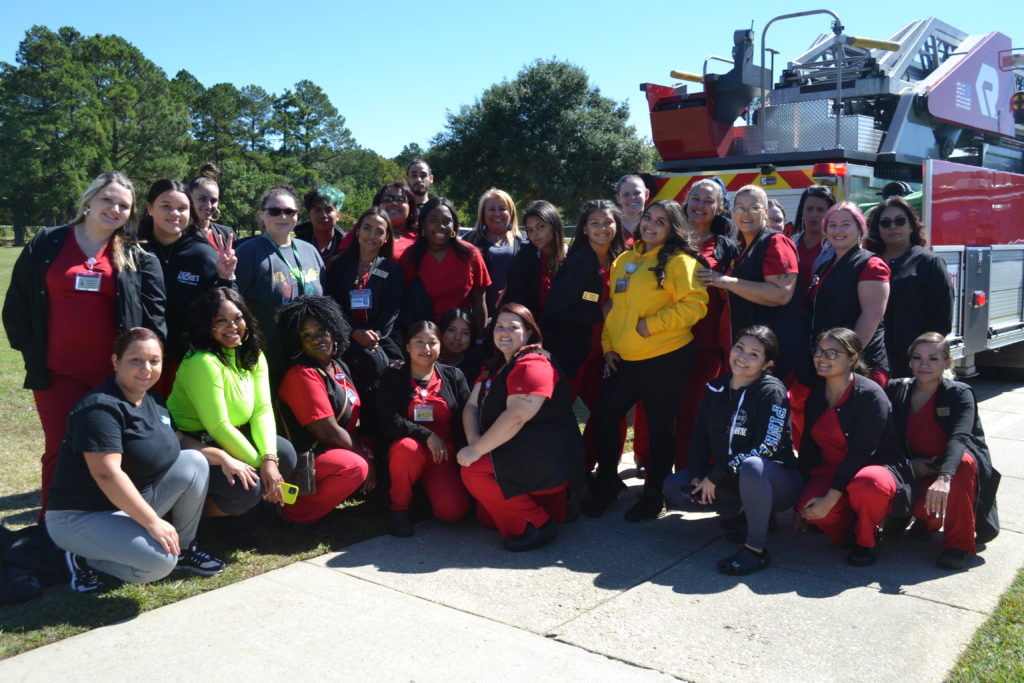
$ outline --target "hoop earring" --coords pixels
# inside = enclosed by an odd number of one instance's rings
[[[216,221],[220,219],[221,215],[219,208],[219,207],[215,209],[213,214],[211,214],[211,219],[212,221]]]

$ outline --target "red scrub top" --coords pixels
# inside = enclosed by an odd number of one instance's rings
[[[111,373],[111,355],[119,327],[117,311],[115,274],[109,242],[100,249],[91,265],[79,246],[72,228],[61,250],[46,272],[46,285],[48,297],[47,342],[47,367],[57,374],[93,381],[101,380]],[[94,286],[96,274],[100,277],[98,291],[89,291],[85,288]]]
[[[321,374],[314,368],[303,365],[293,365],[284,375],[279,388],[279,396],[290,408],[300,425],[305,427],[315,421],[329,417],[337,417],[326,390]],[[332,364],[327,373],[327,377],[338,384],[347,395],[351,413],[348,423],[339,425],[347,431],[354,430],[358,426],[361,403],[354,384],[347,374],[336,364]]]
[[[850,394],[855,383],[851,381],[839,401],[832,407],[826,410],[811,428],[811,436],[821,451],[822,461],[810,472],[814,476],[825,473],[834,473],[840,464],[844,461],[848,454],[848,444],[840,426],[836,409],[846,401]]]
[[[540,354],[529,353],[516,360],[513,367],[506,376],[507,395],[539,395],[547,399],[551,399],[560,376],[549,359]],[[481,392],[481,399],[486,395],[490,387],[490,381],[485,379]]]
[[[417,270],[412,270],[409,258],[402,258],[402,265],[406,272],[406,280],[410,281],[415,274],[419,276],[432,303],[435,322],[439,321],[442,315],[453,308],[472,309],[471,291],[483,290],[492,284],[485,264],[479,250],[471,245],[466,245],[469,249],[469,253],[464,255],[465,260],[455,253],[455,249],[449,246],[440,262],[429,251],[424,254]]]
[[[811,280],[814,274],[813,270],[814,262],[820,254],[823,246],[823,241],[812,247],[806,247],[802,238],[796,244],[799,266],[799,290],[797,294],[801,295],[802,299],[809,289]]]
[[[453,436],[452,414],[449,405],[439,393],[442,386],[442,379],[440,373],[435,370],[424,388],[416,380],[410,379],[414,395],[407,408],[407,419],[428,428],[446,443],[452,442]],[[430,420],[416,419],[416,409],[425,407],[433,410]]]
[[[549,272],[548,265],[548,258],[545,253],[541,252],[540,257],[540,278],[539,297],[541,309],[545,309],[549,295],[551,284],[552,276]]]
[[[935,417],[935,392],[917,414],[909,410],[907,430],[907,436],[909,445],[914,457],[936,458],[944,455],[948,439]]]
[[[884,260],[877,256],[871,256],[862,270],[858,278],[858,282],[874,281],[881,282],[889,282],[890,278],[890,269]],[[834,259],[824,271],[820,279],[810,290],[808,301],[812,307],[820,289],[825,280],[831,272],[835,263]]]

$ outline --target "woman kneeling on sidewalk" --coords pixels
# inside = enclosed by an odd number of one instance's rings
[[[573,396],[569,385],[541,347],[542,335],[530,311],[520,304],[504,304],[495,322],[493,337],[496,352],[472,390],[462,417],[469,445],[459,451],[457,459],[462,468],[462,481],[487,514],[477,513],[483,523],[497,527],[508,551],[526,551],[551,542],[557,535],[556,524],[576,515],[569,508],[569,496],[575,501],[582,488],[584,473],[582,439],[572,409]]]
[[[67,435],[60,451],[46,519],[47,533],[64,550],[74,592],[93,592],[105,587],[96,569],[133,584],[159,580],[176,568],[207,576],[219,573],[225,564],[195,547],[194,539],[207,491],[209,469],[204,456],[195,450],[180,450],[186,437],[176,430],[161,398],[148,390],[160,379],[163,348],[155,332],[137,326],[121,334],[115,344],[113,357],[114,375],[88,394],[70,413]]]
[[[770,515],[793,507],[800,495],[803,485],[791,444],[789,406],[785,385],[769,373],[778,356],[779,344],[777,337],[766,325],[753,325],[740,331],[730,352],[729,372],[709,382],[702,398],[690,442],[689,467],[669,477],[664,486],[666,500],[676,508],[684,498],[706,505],[715,503],[720,491],[728,497],[739,496],[746,522],[745,544],[737,553],[718,562],[718,569],[726,574],[743,575],[768,567],[769,561],[766,545]]]

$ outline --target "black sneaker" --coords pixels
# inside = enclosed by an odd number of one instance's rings
[[[766,549],[759,554],[745,546],[732,556],[720,560],[717,564],[718,571],[726,574],[738,576],[747,575],[770,566],[770,559]]]
[[[225,566],[224,562],[201,550],[193,542],[190,546],[179,554],[177,564],[175,568],[177,570],[188,571],[203,576],[212,576],[221,572]]]
[[[407,510],[394,510],[390,512],[388,525],[390,534],[396,537],[410,537],[414,535],[414,527],[411,513]]]
[[[557,527],[553,519],[549,518],[547,522],[538,529],[528,522],[525,531],[519,535],[505,539],[504,546],[506,550],[514,552],[528,551],[548,544],[557,537]]]
[[[954,570],[962,569],[965,565],[969,556],[967,551],[950,548],[944,548],[939,555],[937,559],[937,565],[942,568]]]
[[[624,514],[625,521],[632,523],[637,523],[656,520],[663,516],[665,512],[664,502],[662,496],[654,496],[650,497],[644,496]]]
[[[592,486],[590,498],[584,502],[582,509],[584,514],[589,517],[600,517],[604,515],[627,487],[617,476],[613,478],[597,478]]]
[[[70,574],[70,587],[72,591],[83,593],[96,592],[105,590],[105,584],[99,574],[87,564],[85,558],[65,550],[65,562]]]

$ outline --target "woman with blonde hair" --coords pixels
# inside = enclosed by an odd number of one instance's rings
[[[80,197],[78,214],[69,224],[41,229],[20,254],[14,267],[3,310],[4,325],[11,346],[22,353],[26,370],[24,388],[32,389],[45,440],[42,469],[40,522],[46,509],[47,493],[53,478],[59,449],[70,410],[93,388],[108,377],[110,369],[110,351],[119,332],[134,327],[145,327],[165,337],[165,294],[162,270],[156,258],[139,248],[134,239],[134,185],[121,172],[111,171],[98,175]]]
[[[486,292],[486,300],[489,312],[497,310],[500,298],[507,285],[509,273],[514,259],[525,240],[519,229],[515,204],[509,194],[496,188],[490,188],[480,198],[478,205],[476,228],[466,237],[466,241],[475,246],[481,251],[492,281]]]

